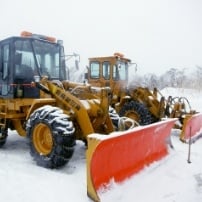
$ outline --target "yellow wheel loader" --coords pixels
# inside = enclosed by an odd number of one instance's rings
[[[132,67],[132,63],[130,59],[124,57],[124,55],[120,53],[114,53],[114,56],[101,57],[97,57],[89,58],[89,63],[88,70],[84,78],[88,81],[88,83],[94,86],[103,87],[107,86],[111,88],[111,96],[110,105],[115,109],[117,113],[121,116],[129,117],[134,120],[141,125],[146,125],[157,122],[165,118],[178,118],[179,122],[176,122],[175,127],[182,129],[180,139],[185,142],[185,135],[187,138],[187,132],[186,126],[187,120],[191,118],[194,115],[198,116],[199,121],[201,114],[200,114],[194,110],[192,110],[189,101],[184,97],[174,97],[170,96],[166,99],[156,88],[152,91],[146,87],[135,87],[128,85],[129,73],[129,68],[136,68],[136,65]],[[201,124],[200,123],[197,127],[198,130],[201,125]],[[193,127],[193,131],[196,131]]]
[[[87,143],[87,135],[94,133],[108,134],[115,130],[108,110],[109,106],[108,101],[109,88],[99,88],[99,97],[95,95],[91,92],[91,87],[82,83],[73,83],[66,81],[66,73],[64,49],[60,41],[56,42],[55,38],[26,32],[22,32],[20,37],[10,37],[0,42],[0,136],[0,146],[5,145],[8,134],[8,128],[17,130],[18,134],[29,138],[30,144],[31,154],[39,165],[50,168],[58,167],[64,165],[72,156],[74,149],[75,141],[80,139]],[[119,117],[112,112],[113,121]]]

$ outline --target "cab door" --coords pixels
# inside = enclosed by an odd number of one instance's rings
[[[10,45],[9,41],[4,41],[0,43],[0,97],[12,97],[13,95],[13,90],[11,85],[10,85],[12,82],[12,72],[10,72],[11,68],[11,56]]]

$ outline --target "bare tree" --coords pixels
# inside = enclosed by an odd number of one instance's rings
[[[159,83],[159,79],[155,74],[149,73],[151,74],[147,74],[143,77],[145,86],[149,88],[149,89],[153,89],[157,87],[158,88]]]

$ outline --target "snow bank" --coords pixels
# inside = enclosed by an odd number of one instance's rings
[[[68,164],[59,170],[51,170],[39,167],[34,162],[29,153],[29,148],[26,139],[17,135],[16,131],[9,131],[9,136],[6,145],[0,149],[0,179],[1,201],[4,202],[41,202],[39,201],[54,202],[58,201],[63,202],[71,201],[82,202],[88,202],[92,201],[87,196],[85,153],[86,148],[84,142],[77,141],[74,155]],[[118,185],[112,181],[112,185],[109,191],[100,194],[101,202],[110,202],[114,201],[119,202],[149,202],[198,202],[202,201],[202,139],[197,140],[191,147],[191,163],[187,164],[188,152],[188,145],[179,141],[179,131],[173,129],[171,138],[174,148],[169,151],[169,155],[160,161],[154,163],[126,181]],[[162,91],[163,95],[180,95],[188,97],[192,106],[198,110],[202,111],[202,93],[194,90],[186,89],[173,89],[169,88]]]

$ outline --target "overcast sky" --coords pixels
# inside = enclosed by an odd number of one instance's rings
[[[161,74],[171,68],[193,68],[197,65],[202,66],[202,0],[58,0],[54,1],[40,0],[0,0],[1,9],[0,14],[0,39],[15,35],[19,35],[21,31],[26,30],[31,32],[53,36],[64,41],[66,54],[70,54],[74,52],[81,54],[81,65],[86,66],[89,57],[111,55],[115,52],[120,52],[138,64],[138,72],[141,74],[150,73]]]

